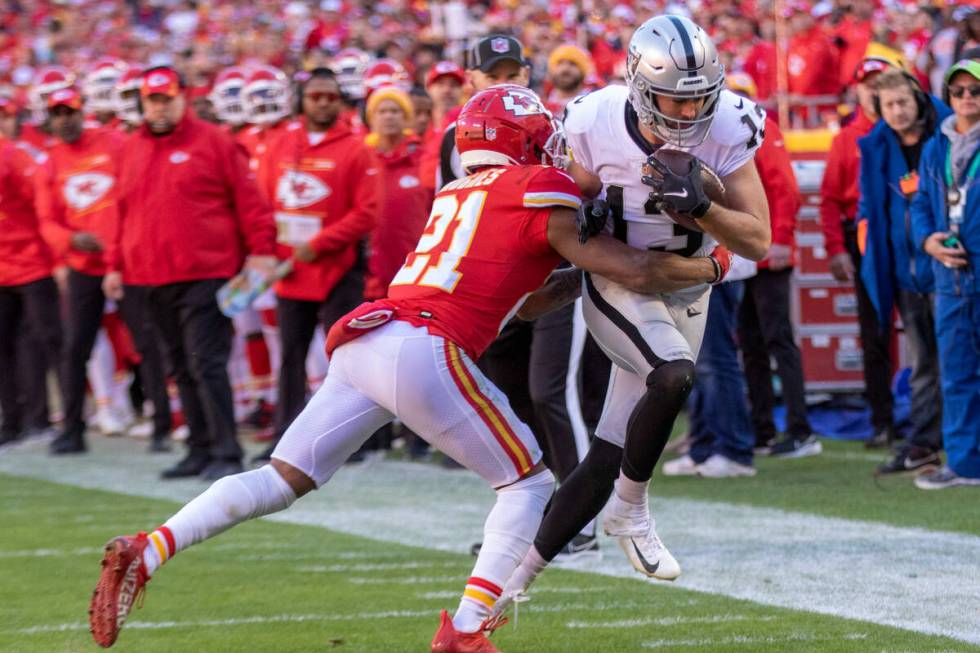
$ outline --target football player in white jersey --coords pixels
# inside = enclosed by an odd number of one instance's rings
[[[634,247],[660,249],[688,256],[702,256],[719,242],[736,254],[755,261],[764,258],[770,242],[769,207],[752,158],[763,138],[764,112],[750,101],[725,90],[724,68],[708,35],[690,20],[675,16],[657,16],[640,25],[631,38],[627,61],[627,87],[610,86],[569,103],[564,123],[570,159],[569,172],[592,201],[595,215],[609,214],[607,229]],[[639,295],[601,276],[585,273],[582,291],[586,320],[593,336],[614,362],[605,407],[590,452],[558,490],[527,557],[504,589],[509,598],[526,588],[568,540],[600,512],[612,493],[603,526],[608,535],[616,536],[634,567],[645,575],[671,581],[680,574],[680,566],[659,540],[647,504],[648,483],[692,385],[694,366],[704,330],[710,286],[704,284],[673,293],[650,296]],[[658,175],[648,175],[654,154],[659,148],[686,151],[717,172],[725,186],[724,205],[711,201],[704,189],[698,164],[685,177],[661,168]],[[692,229],[672,220],[665,212],[676,215]]]

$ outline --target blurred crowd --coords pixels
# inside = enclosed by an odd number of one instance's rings
[[[867,178],[861,177],[858,139],[870,134],[880,114],[875,83],[889,71],[901,71],[920,109],[935,100],[938,113],[916,117],[918,144],[908,145],[902,175],[917,170],[923,143],[949,113],[950,69],[980,46],[980,12],[967,4],[902,2],[806,2],[573,3],[275,2],[4,2],[0,4],[0,215],[8,222],[0,231],[0,391],[4,443],[51,429],[46,377],[50,369],[59,379],[60,426],[51,448],[57,454],[85,452],[85,428],[90,422],[107,434],[142,433],[154,451],[166,451],[173,431],[188,439],[189,454],[163,476],[219,478],[243,468],[237,425],[250,424],[270,446],[257,457],[264,461],[327,370],[324,329],[363,300],[383,297],[426,225],[434,192],[460,173],[451,135],[456,115],[469,93],[503,81],[534,87],[557,117],[577,94],[624,79],[625,48],[636,25],[661,11],[689,15],[713,36],[726,63],[730,88],[769,107],[765,144],[756,161],[772,210],[773,248],[756,273],[715,292],[694,401],[691,451],[664,467],[667,474],[752,475],[755,452],[795,457],[821,452],[806,415],[803,372],[790,318],[790,287],[800,195],[779,125],[843,126],[830,151],[820,214],[834,277],[858,284],[867,387],[875,424],[869,447],[898,444],[890,400],[891,363],[885,350],[893,300],[907,325],[916,324],[913,393],[919,422],[879,473],[937,469],[944,436],[940,403],[954,407],[954,435],[976,438],[975,399],[940,399],[932,278],[882,280],[894,262],[888,227],[868,225],[875,255],[868,258],[857,225],[876,211],[859,207]],[[569,474],[600,411],[609,363],[590,340],[575,336],[571,307],[537,338],[561,351],[535,355],[526,343],[504,353],[501,385],[521,417],[546,438],[546,462]],[[278,281],[253,304],[223,315],[214,297],[230,278],[241,287],[272,274]],[[789,417],[783,438],[776,439],[771,359],[775,360]],[[941,487],[980,478],[974,453]],[[397,430],[378,435],[382,445],[400,435],[413,455],[426,455],[423,441]],[[962,102],[973,102],[980,87],[960,84]],[[565,400],[568,384],[581,391],[571,407]]]

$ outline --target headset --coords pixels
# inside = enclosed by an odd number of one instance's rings
[[[923,90],[919,81],[913,74],[903,69],[894,68],[899,71],[908,84],[914,96],[917,108],[917,116],[916,120],[922,120],[925,116],[931,103],[928,94]],[[872,96],[873,106],[876,114],[881,117],[880,97],[876,89]]]
[[[337,81],[336,74],[329,68],[321,66],[295,75],[294,80],[296,84],[295,103],[293,108],[295,117],[303,116],[303,99],[305,88],[308,82],[313,79],[328,79]],[[343,92],[338,81],[338,91],[342,100],[347,102],[348,98]]]
[[[179,89],[183,91],[186,87],[185,81],[183,76],[181,73],[171,66],[165,65],[158,65],[143,71],[141,79],[145,78],[154,72],[164,70],[172,72],[177,76]],[[140,115],[143,116],[142,93],[141,88],[137,96],[137,109]]]

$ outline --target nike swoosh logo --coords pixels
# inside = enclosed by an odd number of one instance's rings
[[[636,545],[632,537],[630,541],[639,560],[641,565],[648,574],[653,575],[659,567],[659,561],[653,565],[650,564],[641,553]]]
[[[744,101],[741,97],[738,102],[738,104],[735,108],[740,110],[741,109],[742,109],[744,105]]]
[[[668,196],[672,196],[681,198],[685,198],[688,197],[688,192],[685,187],[682,193],[663,193],[663,195]]]
[[[687,316],[690,317],[694,317],[702,314],[700,313],[702,312],[695,310],[697,309],[688,308],[687,311]]]

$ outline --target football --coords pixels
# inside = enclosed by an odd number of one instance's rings
[[[653,153],[653,158],[661,162],[672,172],[678,175],[688,175],[697,158],[687,152],[662,148]],[[701,174],[704,191],[712,201],[724,204],[725,194],[725,187],[717,173],[701,160]],[[665,213],[681,226],[696,231],[703,232],[703,228],[699,225],[695,219],[688,215],[666,211]],[[649,165],[644,165],[642,174],[654,176],[659,174]]]

